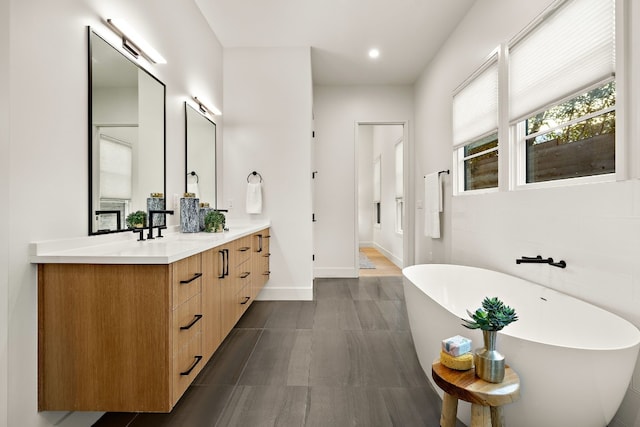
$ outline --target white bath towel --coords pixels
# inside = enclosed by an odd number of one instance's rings
[[[248,183],[247,187],[246,202],[246,212],[249,214],[260,214],[262,211],[262,183]]]
[[[440,238],[440,213],[443,209],[442,192],[439,174],[440,173],[436,172],[431,174],[426,175],[424,180],[425,188],[425,236],[433,238]]]

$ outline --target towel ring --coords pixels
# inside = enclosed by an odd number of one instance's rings
[[[196,178],[196,183],[200,182],[199,181],[199,177],[195,171],[192,171],[188,173],[187,176],[189,175],[197,177]]]
[[[247,182],[250,182],[250,178],[253,176],[255,176],[259,177],[261,183],[262,182],[263,182],[262,176],[259,173],[255,171],[252,171],[247,177]]]

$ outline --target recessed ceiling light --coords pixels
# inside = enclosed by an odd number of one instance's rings
[[[378,58],[380,54],[379,50],[375,48],[373,48],[369,50],[369,57],[373,59]]]

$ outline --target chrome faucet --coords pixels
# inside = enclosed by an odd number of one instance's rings
[[[153,234],[153,219],[154,215],[161,215],[168,214],[173,215],[175,211],[171,210],[150,210],[149,213],[149,231],[147,237],[147,239],[154,239]],[[166,228],[166,226],[158,226],[158,238],[162,238],[163,237],[161,231],[164,228]]]

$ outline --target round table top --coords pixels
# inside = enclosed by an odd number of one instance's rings
[[[520,379],[516,372],[508,366],[505,369],[505,373],[504,380],[500,383],[493,383],[487,382],[477,377],[473,368],[468,370],[462,371],[451,369],[440,364],[439,359],[432,364],[432,376],[437,385],[445,392],[461,400],[485,406],[491,406],[498,407],[516,401],[520,396]]]

